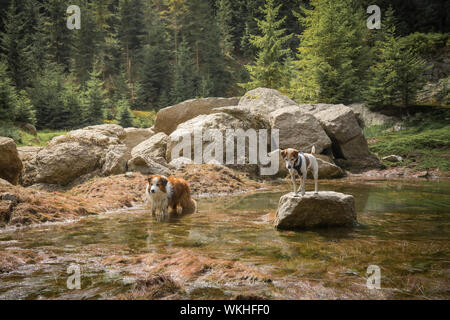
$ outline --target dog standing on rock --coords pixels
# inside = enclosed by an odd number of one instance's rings
[[[154,175],[149,177],[145,193],[147,200],[151,207],[152,215],[154,215],[158,212],[166,215],[172,212],[179,214],[184,214],[195,213],[197,210],[197,204],[195,200],[191,198],[191,193],[189,185],[184,179],[159,175]]]
[[[309,168],[313,168],[312,169],[315,185],[315,194],[318,194],[318,163],[316,157],[314,156],[315,152],[315,148],[313,145],[312,149],[311,154],[301,152],[295,149],[290,148],[281,151],[281,157],[285,160],[287,168],[290,174],[294,189],[294,193],[297,194],[301,191],[302,197],[305,193],[305,184],[307,176],[307,172]],[[299,189],[297,191],[296,186],[295,175],[296,173],[300,176],[301,182]]]

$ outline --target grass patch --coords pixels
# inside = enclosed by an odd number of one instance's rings
[[[381,158],[388,155],[395,154],[403,157],[406,162],[399,164],[395,164],[387,162],[383,164],[389,167],[404,165],[420,170],[425,170],[434,168],[438,168],[443,171],[450,171],[450,124],[448,120],[450,116],[448,112],[440,112],[439,114],[427,115],[428,119],[416,117],[405,122],[406,129],[396,132],[388,132],[381,126],[366,129],[365,134],[369,141],[370,150],[375,153]]]
[[[134,126],[138,127],[139,128],[148,128],[153,126],[155,121],[156,115],[156,111],[145,111],[131,110],[132,113],[134,117],[133,122]]]
[[[21,146],[43,146],[47,145],[49,141],[53,139],[54,137],[67,134],[68,131],[62,130],[53,131],[51,130],[44,130],[40,131],[37,133],[37,137],[24,131],[20,130],[19,129],[20,140],[18,141],[18,145]]]

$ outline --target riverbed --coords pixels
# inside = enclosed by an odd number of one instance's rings
[[[164,219],[153,218],[145,208],[132,208],[84,218],[76,221],[43,225],[0,231],[0,250],[28,253],[32,258],[12,271],[0,273],[0,299],[97,299],[140,298],[139,293],[132,295],[139,281],[155,274],[169,277],[177,285],[175,290],[152,297],[173,299],[227,299],[245,297],[271,299],[450,299],[450,181],[345,181],[319,183],[320,190],[332,190],[354,195],[359,225],[353,229],[341,228],[300,231],[276,231],[267,220],[276,210],[280,196],[290,191],[286,185],[279,185],[275,189],[244,195],[199,199],[199,213],[178,218]],[[381,289],[368,289],[366,270],[370,265],[379,267]],[[69,288],[68,281],[78,267],[80,272],[80,289]]]

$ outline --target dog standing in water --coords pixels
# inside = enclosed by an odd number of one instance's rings
[[[159,212],[165,215],[171,212],[174,212],[178,214],[184,214],[195,213],[197,209],[197,204],[195,200],[191,198],[191,193],[189,185],[184,179],[172,177],[167,177],[160,175],[154,175],[149,177],[145,192],[147,200],[151,206],[152,216]]]
[[[316,157],[314,156],[315,152],[315,148],[313,145],[312,149],[311,154],[303,153],[295,149],[290,148],[281,151],[281,157],[285,160],[287,168],[290,174],[292,183],[293,183],[294,193],[298,194],[300,190],[303,196],[305,193],[305,184],[307,176],[307,172],[309,168],[313,168],[312,169],[315,185],[315,194],[319,193],[318,192],[318,163]],[[301,183],[298,191],[296,188],[296,179],[295,175],[297,173],[300,177]]]

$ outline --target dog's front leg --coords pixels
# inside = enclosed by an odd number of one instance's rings
[[[292,172],[290,173],[291,177],[291,180],[293,185],[294,193],[297,193],[296,189],[295,174],[296,173]]]
[[[305,186],[306,178],[306,174],[304,174],[304,175],[301,179],[301,193],[303,197],[305,194]]]
[[[151,212],[152,216],[155,216],[156,212],[156,207],[153,200],[151,203],[150,201]]]

